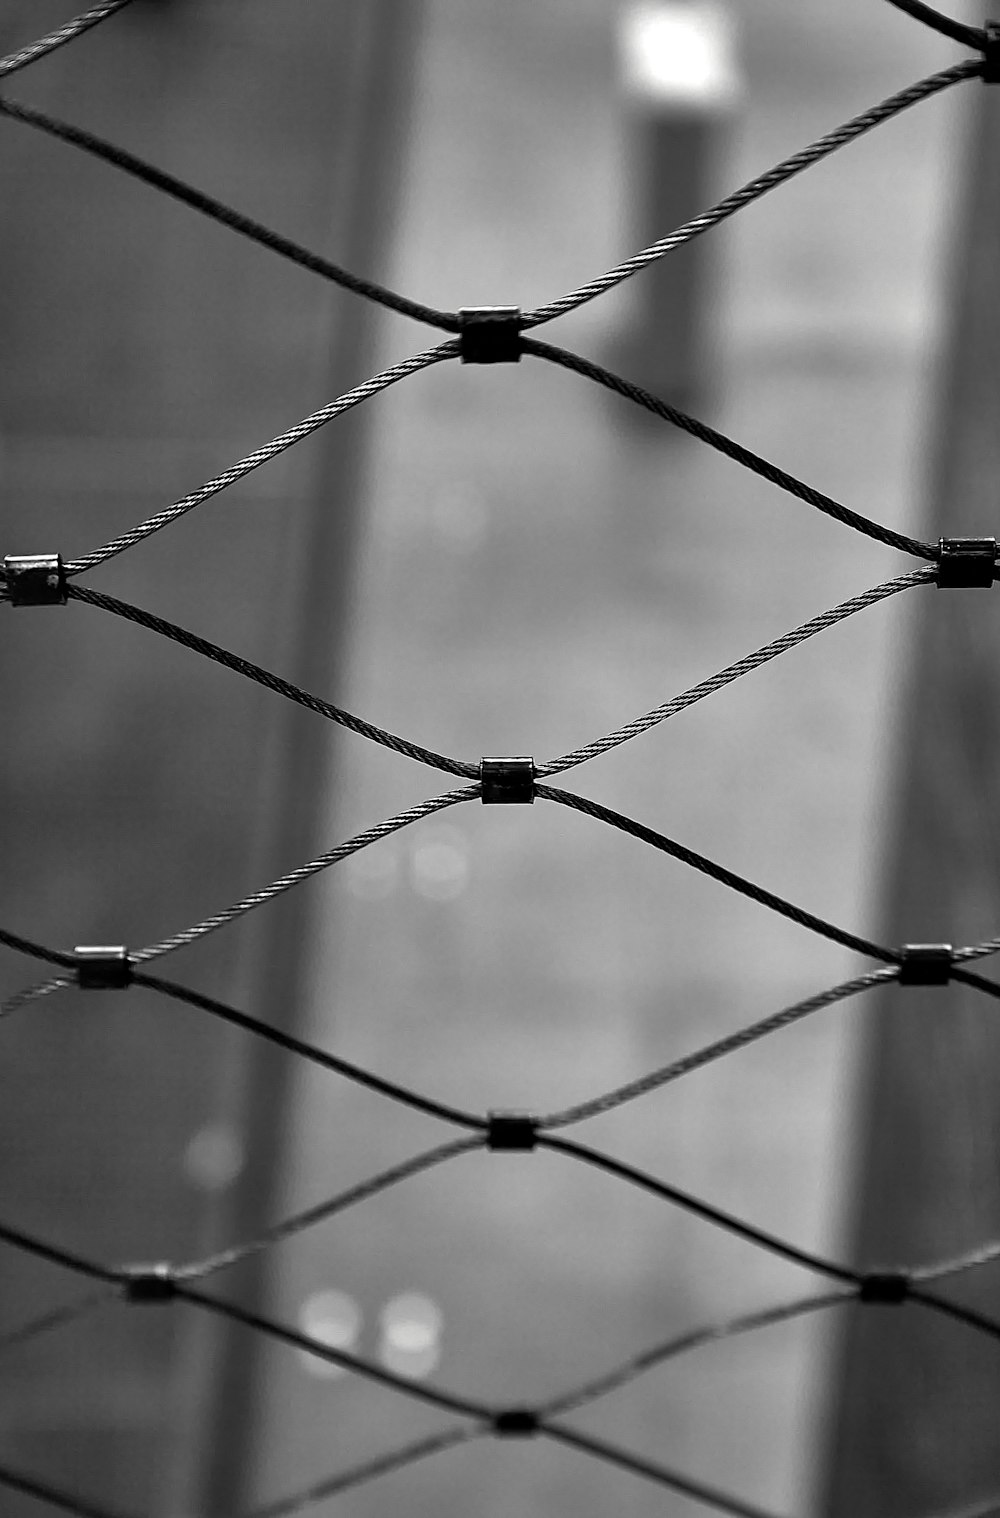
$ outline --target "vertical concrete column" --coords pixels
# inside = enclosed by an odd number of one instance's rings
[[[710,206],[720,193],[722,159],[740,96],[734,26],[728,7],[713,0],[643,0],[623,6],[618,27],[618,49],[623,107],[626,117],[626,188],[631,237],[635,247],[650,245]],[[711,387],[712,313],[716,265],[714,241],[709,235],[667,254],[657,265],[635,276],[632,289],[635,307],[627,337],[616,356],[627,376],[666,400],[685,409],[698,409]]]

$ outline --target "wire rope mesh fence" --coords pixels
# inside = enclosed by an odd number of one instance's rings
[[[1000,1259],[1000,1241],[989,1238],[954,1259],[860,1270],[797,1245],[562,1131],[610,1112],[825,1009],[884,986],[966,985],[988,998],[1000,997],[1000,983],[976,967],[1000,950],[1000,936],[965,945],[945,943],[882,944],[822,917],[637,819],[550,782],[556,777],[641,736],[830,628],[905,592],[931,586],[957,592],[991,586],[999,576],[995,538],[947,537],[925,543],[862,514],[600,364],[529,334],[606,293],[892,118],[961,83],[1000,81],[1000,25],[960,26],[914,0],[890,2],[975,55],[904,88],[793,155],[654,244],[577,289],[529,312],[505,305],[439,311],[347,270],[97,135],[5,97],[0,114],[90,155],[353,294],[450,335],[355,386],[135,526],[72,558],[42,543],[31,553],[5,556],[0,597],[15,608],[79,607],[130,623],[237,674],[366,741],[462,782],[386,817],[198,921],[144,945],[85,945],[63,950],[3,927],[0,944],[47,967],[45,975],[4,1002],[0,1018],[29,1018],[37,1001],[64,991],[140,989],[196,1010],[458,1131],[441,1142],[263,1230],[202,1257],[142,1264],[94,1259],[2,1219],[0,1238],[7,1246],[79,1276],[86,1287],[76,1302],[17,1323],[0,1336],[0,1353],[56,1332],[89,1315],[164,1303],[226,1320],[457,1418],[454,1426],[343,1468],[239,1518],[268,1518],[305,1511],[342,1492],[473,1439],[538,1439],[584,1454],[719,1511],[758,1518],[774,1515],[744,1498],[563,1420],[663,1363],[762,1328],[859,1303],[874,1311],[901,1306],[955,1320],[955,1330],[1000,1340],[1000,1322],[943,1294],[937,1284]],[[514,364],[526,359],[565,368],[622,397],[845,528],[916,560],[917,564],[814,617],[630,721],[560,756],[451,756],[396,734],[155,613],[88,586],[86,576],[161,532],[321,428],[420,372],[444,364]],[[874,967],[640,1076],[554,1112],[479,1111],[441,1101],[271,1025],[228,1002],[155,974],[157,961],[235,923],[309,879],[434,814],[467,805],[530,805],[543,801],[616,830],[814,934],[874,962]],[[211,1277],[427,1171],[462,1164],[483,1151],[502,1155],[547,1152],[566,1165],[587,1166],[819,1277],[817,1291],[756,1311],[690,1327],[543,1401],[497,1404],[409,1378],[205,1288]],[[115,16],[130,0],[106,0],[0,62],[0,76],[10,76]],[[112,1518],[112,1509],[31,1473],[1,1466],[0,1484],[70,1513]],[[975,1508],[975,1518],[1000,1511],[1000,1499]]]

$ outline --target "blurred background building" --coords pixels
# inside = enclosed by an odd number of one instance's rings
[[[555,756],[608,731],[834,603],[896,573],[898,556],[807,510],[725,460],[559,369],[523,362],[518,368],[439,366],[376,398],[92,577],[91,584],[167,617],[441,753]],[[651,235],[620,46],[622,8],[603,0],[284,0],[142,0],[16,80],[15,96],[96,131],[357,271],[440,307],[542,303],[611,265]],[[530,811],[463,807],[417,824],[164,963],[165,972],[428,1095],[474,1109],[563,1109],[852,974],[852,956],[590,819],[537,803]],[[132,525],[380,367],[436,341],[95,162],[8,121],[1,123],[4,551],[79,553]],[[2,613],[4,925],[51,945],[152,942],[445,785],[433,775],[133,626],[75,605]],[[793,1297],[813,1284],[803,1272],[561,1157],[474,1154],[420,1177],[279,1246],[217,1287],[402,1372],[496,1403],[541,1400],[669,1335]],[[7,1220],[100,1260],[186,1259],[315,1203],[447,1136],[439,1125],[138,990],[40,1000],[0,1028],[0,1162]],[[931,414],[969,92],[935,98],[796,180],[705,239],[709,286],[698,343],[700,416],[838,498],[902,530],[917,530],[933,471]],[[0,1457],[126,1513],[188,1518],[240,1513],[450,1421],[389,1391],[180,1310],[113,1307],[7,1354],[0,1398]],[[571,777],[571,785],[848,928],[877,935],[913,598],[901,597],[840,627]],[[579,1137],[800,1245],[850,1258],[860,1039],[871,1005],[851,1002],[579,1129]],[[820,1513],[839,1323],[818,1317],[712,1347],[653,1372],[578,1415],[581,1426],[775,1512]],[[737,76],[680,219],[892,90],[952,60],[954,49],[874,0],[723,9]],[[340,1515],[679,1515],[701,1507],[555,1445],[482,1441],[421,1463],[320,1507]],[[551,340],[620,366],[644,325],[663,271],[652,271],[550,328]],[[0,1252],[3,1324],[73,1298],[75,1282],[7,1248]],[[5,6],[0,41],[5,51],[60,19],[61,5]],[[30,980],[30,964],[4,952],[4,994]],[[33,1518],[39,1503],[7,1493],[3,1513]]]

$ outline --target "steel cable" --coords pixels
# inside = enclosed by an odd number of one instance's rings
[[[132,0],[99,0],[93,6],[34,42],[0,59],[0,79],[5,78],[44,57],[103,21],[132,2]]]
[[[401,295],[375,282],[359,277],[172,175],[149,164],[128,151],[72,124],[64,122],[21,103],[1,98],[0,113],[71,145],[110,164],[171,198],[179,201],[244,237],[261,245],[323,278],[398,313],[447,331],[458,331],[460,322],[456,313],[442,312]]]
[[[532,338],[522,338],[523,351],[580,374],[604,386],[668,421],[744,466],[748,470],[833,518],[868,537],[904,552],[927,559],[936,559],[939,553],[933,546],[886,528],[855,512],[791,475],[714,429],[663,401],[641,387],[572,352]]]
[[[483,796],[477,765],[440,755],[351,715],[271,673],[153,614],[73,584],[66,593],[159,633],[386,748],[473,782],[389,818],[198,924],[127,956],[130,980],[146,990],[186,1003],[389,1099],[474,1132],[423,1152],[208,1257],[171,1267],[104,1266],[0,1223],[0,1242],[102,1283],[84,1299],[48,1310],[0,1336],[0,1349],[15,1347],[80,1320],[111,1300],[181,1300],[438,1409],[472,1421],[369,1459],[257,1509],[244,1518],[285,1518],[342,1491],[467,1440],[505,1432],[538,1433],[739,1518],[775,1518],[751,1503],[551,1419],[551,1415],[582,1407],[689,1350],[853,1301],[912,1301],[992,1338],[1000,1338],[1000,1325],[985,1313],[942,1296],[927,1285],[1000,1260],[1000,1241],[985,1241],[962,1254],[919,1267],[864,1273],[797,1247],[602,1152],[551,1133],[634,1100],[840,1001],[899,979],[908,950],[886,948],[835,927],[650,828],[596,803],[540,782],[637,736],[843,619],[905,588],[937,580],[944,551],[863,516],[618,375],[567,350],[522,335],[519,351],[577,372],[682,429],[798,499],[877,542],[931,562],[825,612],[604,737],[534,768],[533,795],[590,815],[666,853],[786,918],[853,951],[884,961],[882,967],[807,998],[586,1102],[529,1121],[533,1148],[553,1150],[685,1210],[752,1246],[842,1283],[843,1289],[766,1308],[674,1335],[537,1408],[501,1409],[402,1376],[191,1285],[463,1154],[494,1147],[494,1119],[428,1098],[276,1029],[218,1000],[146,973],[141,966],[233,921],[332,864],[445,807]],[[900,112],[966,79],[994,76],[995,30],[963,26],[918,0],[889,0],[900,11],[984,55],[922,79],[845,123],[598,278],[519,319],[523,332],[581,307]],[[186,183],[80,128],[11,101],[0,101],[0,112],[106,162],[323,278],[403,315],[455,333],[462,330],[461,314],[436,310],[351,273]],[[426,367],[469,353],[457,337],[414,356],[353,388],[191,493],[88,555],[66,562],[65,574],[76,577],[140,543],[347,410]],[[106,0],[0,62],[0,78],[23,68],[111,16],[130,0]],[[65,972],[7,999],[1,1014],[77,982],[77,957],[0,930],[0,944],[47,962]],[[0,1483],[83,1518],[118,1518],[109,1510],[1,1466]],[[947,952],[945,977],[998,998],[1000,985],[965,966],[1000,949],[998,938]],[[966,1511],[965,1518],[983,1518],[1000,1510],[996,1503]],[[13,598],[10,583],[0,588],[0,600]]]
[[[581,287],[525,315],[522,326],[526,329],[540,325],[576,309],[612,289],[677,248],[686,244],[806,169],[844,147],[853,140],[912,106],[960,82],[979,76],[984,68],[981,59],[957,64],[910,85],[845,123],[749,182],[713,207]]]
[[[69,598],[97,607],[148,629],[240,674],[245,677],[355,733],[402,755],[441,771],[471,779],[479,777],[478,765],[444,756],[376,726],[302,689],[293,683],[165,619],[88,587],[71,585],[66,588]]]

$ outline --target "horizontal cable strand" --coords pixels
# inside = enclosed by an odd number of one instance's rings
[[[623,282],[633,275],[726,219],[778,186],[845,146],[853,140],[912,106],[951,86],[980,75],[983,67],[981,59],[958,64],[914,83],[832,131],[749,182],[713,207],[583,286],[527,314],[523,319],[523,328],[531,328],[574,310]]]
[[[788,473],[720,432],[660,399],[637,384],[614,373],[594,362],[555,345],[529,338],[522,338],[523,351],[586,377],[659,416],[740,464],[749,471],[834,519],[868,537],[904,552],[929,560],[937,558],[937,548],[876,523]]]
[[[100,159],[153,188],[323,278],[398,313],[443,330],[456,331],[460,328],[457,313],[443,312],[399,294],[375,282],[356,275],[168,173],[88,131],[18,102],[4,99],[0,101],[0,112]]]
[[[936,569],[922,568],[881,584],[822,613],[657,707],[608,734],[561,757],[536,766],[536,775],[545,776],[564,772],[614,748],[649,730],[821,632],[852,615],[904,590],[934,581]]]
[[[75,576],[94,568],[146,539],[312,434],[327,423],[407,377],[458,355],[458,340],[450,340],[397,363],[353,388],[284,431],[197,489],[96,550],[66,563],[66,575]]]
[[[305,691],[292,682],[157,615],[85,586],[70,585],[66,588],[70,597],[132,622],[181,645],[233,671],[360,736],[437,770],[471,779],[478,779],[480,766],[442,755],[376,726],[317,696]]]
[[[99,0],[92,7],[59,26],[43,37],[0,59],[0,79],[6,78],[75,39],[129,4],[132,0]]]

